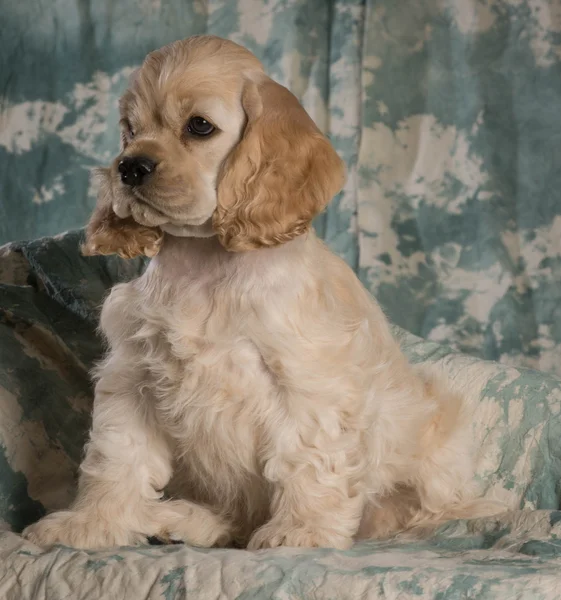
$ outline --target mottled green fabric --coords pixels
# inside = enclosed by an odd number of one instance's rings
[[[445,371],[473,406],[478,478],[488,493],[507,502],[515,510],[500,520],[450,523],[425,542],[362,543],[348,552],[276,550],[256,553],[169,546],[86,553],[61,547],[45,553],[16,534],[46,511],[67,506],[75,490],[75,476],[89,422],[92,396],[88,372],[103,350],[95,331],[99,306],[110,285],[139,275],[143,262],[81,257],[77,250],[81,233],[0,247],[0,531],[0,599],[12,600],[46,598],[50,600],[228,598],[243,600],[309,598],[314,600],[433,598],[444,600],[510,598],[552,600],[560,598],[561,540],[561,380],[523,366],[561,373],[561,11],[557,0],[123,0],[112,2],[39,0],[3,2],[0,31],[0,242],[54,234],[84,225],[96,198],[88,176],[91,167],[107,163],[118,150],[117,102],[130,74],[148,51],[190,34],[210,32],[244,44],[260,58],[271,75],[294,91],[347,163],[349,176],[344,190],[315,224],[319,234],[354,268],[397,325],[396,333],[410,359]]]
[[[88,372],[103,350],[95,331],[99,307],[108,289],[117,282],[133,278],[143,271],[143,262],[114,258],[84,258],[77,252],[83,234],[79,232],[23,244],[11,244],[0,248],[0,532],[0,591],[1,600],[46,598],[50,600],[129,599],[236,598],[240,600],[294,598],[335,600],[369,598],[518,598],[558,600],[561,568],[561,512],[557,512],[561,493],[561,380],[541,372],[502,365],[455,352],[445,345],[422,340],[396,327],[395,334],[411,361],[447,374],[453,386],[466,397],[473,412],[473,436],[477,454],[477,475],[486,493],[507,503],[514,510],[505,518],[447,524],[425,542],[362,543],[348,552],[277,550],[254,553],[235,550],[199,550],[181,546],[145,547],[99,552],[83,552],[61,547],[45,552],[23,540],[16,533],[48,511],[68,505],[75,490],[75,477],[90,419],[92,392]]]
[[[180,546],[148,547],[89,552],[77,551],[62,547],[49,552],[43,552],[13,534],[0,535],[0,596],[7,599],[90,600],[94,599],[133,600],[235,599],[240,600],[386,600],[424,599],[445,600],[557,600],[559,596],[561,557],[561,512],[535,511],[515,514],[499,520],[469,523],[457,522],[447,525],[428,541],[409,543],[361,543],[349,551],[284,549],[254,552],[235,550],[202,550]],[[14,573],[24,572],[25,576],[18,579]]]
[[[4,1],[0,42],[0,242],[48,235],[83,225],[94,203],[94,191],[87,180],[90,167],[107,163],[118,149],[117,100],[130,74],[147,52],[173,40],[207,31],[243,43],[261,59],[269,73],[295,92],[348,164],[349,178],[344,191],[316,223],[321,236],[356,269],[395,323],[409,331],[478,356],[561,373],[561,118],[561,13],[558,0],[165,0],[120,0],[114,3],[79,0]]]
[[[370,3],[365,18],[362,52],[362,102],[358,197],[358,226],[360,246],[359,272],[395,322],[422,337],[449,342],[466,351],[510,363],[561,373],[561,155],[558,150],[561,139],[561,12],[558,0],[435,0],[408,2],[383,1]]]

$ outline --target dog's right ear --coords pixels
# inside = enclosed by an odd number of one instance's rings
[[[242,95],[242,103],[247,119],[244,135],[225,162],[218,187],[218,204],[213,216],[213,226],[222,245],[229,251],[243,251],[282,244],[305,232],[310,228],[312,220],[342,188],[345,178],[344,164],[329,141],[319,130],[296,98],[289,90],[264,75],[256,81],[247,80]]]
[[[143,255],[149,257],[155,256],[159,252],[163,238],[163,232],[158,228],[147,227],[139,224],[130,217],[122,218],[118,217],[113,210],[110,186],[105,176],[107,173],[102,170],[97,174],[100,186],[97,203],[86,229],[86,239],[81,248],[83,256],[107,255],[116,254],[123,258],[132,258]]]

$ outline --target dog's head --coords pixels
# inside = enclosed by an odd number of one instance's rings
[[[126,255],[154,254],[160,246],[162,230],[179,235],[216,235],[227,250],[240,251],[281,244],[306,231],[312,220],[341,188],[344,180],[344,164],[294,96],[289,91],[266,76],[260,63],[249,51],[234,43],[211,36],[198,36],[174,43],[148,55],[140,69],[132,75],[129,88],[120,101],[122,151],[110,167],[99,171],[100,189],[97,207],[89,224],[84,252],[90,254],[121,252],[124,239],[128,236]],[[113,241],[110,232],[114,230],[118,234]]]

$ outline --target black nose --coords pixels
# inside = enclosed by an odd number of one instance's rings
[[[121,176],[121,180],[124,184],[132,186],[141,185],[146,179],[148,175],[152,173],[156,166],[155,162],[146,157],[138,156],[124,157],[118,164],[118,170]]]

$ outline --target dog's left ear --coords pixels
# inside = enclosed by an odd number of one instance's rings
[[[149,228],[135,222],[131,217],[121,218],[116,215],[113,209],[110,188],[104,177],[103,169],[96,174],[100,185],[96,206],[86,229],[86,239],[81,248],[83,256],[106,255],[117,254],[121,257],[127,259],[142,255],[152,257],[158,253],[163,239],[163,232],[158,228]]]
[[[260,80],[246,82],[241,101],[248,119],[243,138],[231,153],[224,165],[218,188],[218,202],[213,218],[213,226],[223,246],[229,251],[241,251],[277,245],[290,240],[308,230],[314,217],[321,212],[332,198],[343,187],[345,176],[344,165],[332,146],[319,130],[294,95],[285,88],[267,77],[263,76]]]

